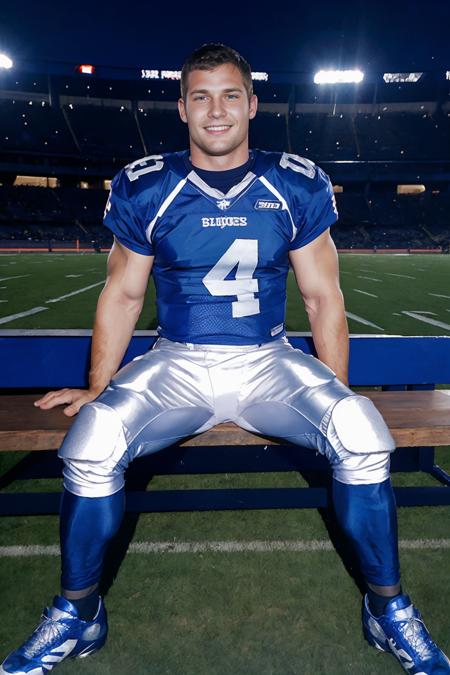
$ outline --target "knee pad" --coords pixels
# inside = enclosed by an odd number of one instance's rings
[[[212,412],[205,407],[191,406],[184,405],[171,409],[149,404],[143,397],[134,396],[111,386],[98,399],[82,407],[73,425],[60,448],[59,455],[64,461],[64,484],[67,490],[76,495],[98,497],[108,496],[120,490],[124,483],[124,472],[128,465],[135,457],[156,452],[190,435],[212,426]]]
[[[395,443],[383,418],[370,399],[360,395],[350,395],[338,401],[331,411],[326,432],[327,440],[335,451],[335,461],[332,461],[335,478],[341,482],[353,484],[376,483],[385,480],[389,475],[389,454],[395,450]]]
[[[352,454],[338,463],[333,464],[333,478],[341,483],[352,485],[360,485],[380,483],[389,478],[390,472],[390,452],[382,452],[363,455]]]
[[[63,442],[58,454],[64,461],[64,487],[76,496],[99,497],[111,495],[121,489],[124,484],[123,474],[127,464],[127,442],[121,418],[114,409],[97,400],[82,407],[72,427]]]

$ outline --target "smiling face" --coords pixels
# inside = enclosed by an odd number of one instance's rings
[[[226,63],[210,70],[192,70],[188,76],[185,97],[177,102],[181,119],[189,126],[191,160],[194,166],[208,170],[224,170],[234,168],[245,163],[248,158],[248,130],[249,120],[255,116],[257,107],[257,99],[254,94],[249,98],[239,69],[232,64]]]

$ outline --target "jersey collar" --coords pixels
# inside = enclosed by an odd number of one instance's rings
[[[188,180],[205,194],[215,199],[233,199],[242,193],[251,183],[256,177],[254,173],[250,171],[245,176],[239,183],[235,185],[226,193],[221,192],[219,189],[210,187],[193,169],[187,176]]]

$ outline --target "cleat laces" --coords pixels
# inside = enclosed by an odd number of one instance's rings
[[[415,617],[411,617],[400,626],[400,631],[411,646],[415,651],[420,659],[428,659],[433,657],[437,650],[437,648],[428,635],[423,621]]]
[[[46,649],[54,643],[62,638],[65,631],[61,623],[50,618],[45,618],[30,637],[25,644],[23,651],[24,657],[31,659],[39,655],[43,649]]]

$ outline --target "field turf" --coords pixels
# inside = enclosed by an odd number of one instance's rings
[[[425,254],[405,256],[343,254],[340,259],[341,283],[345,297],[350,333],[376,333],[410,335],[450,335],[450,256]],[[91,328],[97,299],[105,276],[106,254],[21,254],[0,256],[0,329],[43,328]],[[288,330],[309,331],[307,318],[293,276],[289,274],[286,326]],[[154,286],[150,283],[143,311],[137,325],[137,329],[153,329],[157,326],[154,298]]]
[[[328,544],[336,534],[330,515],[314,509],[143,514],[125,519],[108,566],[105,582],[111,634],[105,649],[88,659],[65,662],[58,667],[57,673],[88,675],[337,675],[388,675],[402,672],[394,658],[377,652],[363,641],[360,623],[360,591],[337,551],[314,545],[316,541]],[[341,256],[341,279],[346,301],[351,333],[450,335],[450,256]],[[104,277],[105,255],[1,255],[0,261],[0,301],[1,317],[46,308],[1,324],[0,328],[91,328],[96,299]],[[59,561],[53,547],[29,556],[31,545],[51,546],[58,543],[58,519],[51,517],[5,517],[0,520],[0,580],[2,591],[0,609],[0,658],[19,644],[35,626],[44,603],[49,602],[58,587]],[[415,548],[401,548],[403,584],[421,610],[436,641],[450,653],[450,625],[448,572],[450,568],[450,511],[448,507],[399,508],[399,538]],[[230,474],[194,476],[155,476],[149,484],[150,489],[305,486],[305,478],[293,472],[274,474]],[[254,541],[311,543],[311,551],[274,550],[227,552],[224,543],[214,551],[176,552],[180,543],[236,542],[245,545]],[[289,330],[309,330],[304,311],[290,278],[287,324]],[[118,564],[129,542],[169,542],[173,552],[128,552]],[[6,491],[59,490],[60,481],[14,482]],[[429,477],[418,474],[393,474],[394,485],[436,484]],[[151,288],[138,328],[156,327]],[[0,475],[20,459],[20,453],[0,453]],[[450,471],[449,447],[437,451],[437,462]],[[17,557],[7,556],[5,547],[22,546]],[[97,283],[93,288],[63,297]]]

